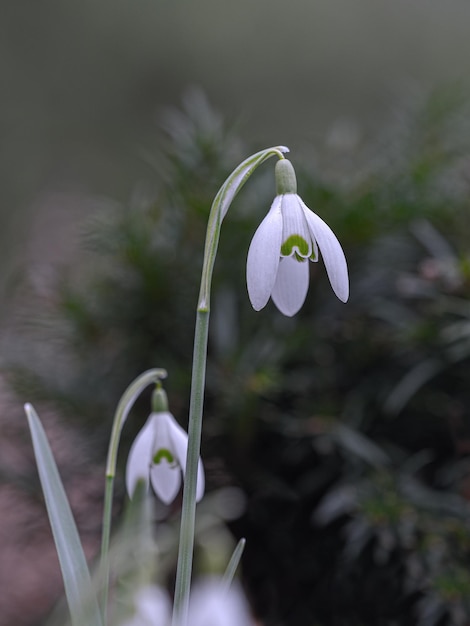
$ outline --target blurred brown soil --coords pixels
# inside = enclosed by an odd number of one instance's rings
[[[22,402],[9,391],[5,382],[0,377],[0,626],[31,626],[40,624],[50,612],[63,593],[61,575],[35,464],[31,441]],[[77,523],[87,557],[91,559],[97,554],[100,541],[101,507],[104,478],[104,468],[92,464],[87,454],[86,443],[81,436],[60,420],[56,414],[45,407],[37,405],[36,409],[39,413],[55,456]]]

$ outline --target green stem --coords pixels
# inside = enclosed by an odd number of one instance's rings
[[[209,311],[198,311],[196,320],[190,407],[190,418],[188,428],[188,447],[185,479],[184,484],[180,534],[174,604],[173,626],[186,625],[189,605],[189,595],[192,569],[196,504],[196,493],[197,469],[200,452],[202,425],[203,397],[204,396],[209,318]]]
[[[226,180],[215,197],[209,216],[205,244],[204,257],[196,319],[188,430],[188,446],[182,508],[180,533],[172,626],[187,626],[195,531],[196,491],[197,471],[200,452],[206,368],[210,304],[210,293],[213,270],[219,241],[221,224],[234,198],[257,167],[273,155],[283,160],[283,153],[289,151],[285,147],[280,146],[264,150],[253,155],[241,163]]]
[[[128,387],[121,398],[115,412],[109,446],[107,459],[102,531],[101,558],[100,572],[102,579],[101,610],[104,626],[107,622],[107,608],[109,589],[109,574],[110,570],[109,557],[109,547],[111,527],[113,492],[118,450],[121,432],[128,415],[137,398],[148,384],[156,383],[167,376],[166,370],[160,368],[146,371],[134,380]]]
[[[101,607],[103,625],[106,626],[107,622],[107,611],[109,587],[109,560],[108,556],[110,537],[112,508],[114,477],[106,475],[103,518],[101,550],[101,563],[100,574],[102,578]]]

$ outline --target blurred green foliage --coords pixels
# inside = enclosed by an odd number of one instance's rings
[[[256,614],[267,624],[376,625],[462,626],[470,621],[470,549],[467,458],[470,444],[470,305],[469,134],[466,122],[467,104],[454,89],[443,89],[401,108],[391,126],[372,143],[351,151],[348,164],[330,162],[323,175],[321,156],[316,169],[292,155],[303,200],[333,227],[344,247],[351,271],[351,301],[343,306],[332,294],[321,263],[311,267],[311,285],[305,306],[296,318],[286,319],[270,304],[259,314],[251,310],[245,288],[245,261],[250,239],[274,195],[273,171],[266,165],[242,191],[225,221],[215,270],[203,447],[209,489],[235,483],[247,494],[246,512],[231,527],[235,535],[248,538],[242,574]],[[94,437],[97,458],[103,457],[113,411],[122,390],[132,378],[150,366],[169,370],[168,389],[172,410],[184,426],[188,407],[193,330],[206,221],[213,196],[234,166],[257,147],[244,145],[235,126],[227,125],[199,92],[191,92],[180,111],[172,111],[165,120],[166,144],[155,158],[156,183],[140,186],[127,206],[111,205],[88,225],[83,266],[59,272],[53,297],[31,300],[36,320],[25,351],[9,364],[9,376],[21,393],[51,401]],[[126,425],[123,453],[143,421],[148,405],[142,401],[140,419]]]

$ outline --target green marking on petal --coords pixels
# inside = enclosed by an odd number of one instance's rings
[[[153,457],[153,464],[158,465],[161,461],[162,459],[166,459],[170,464],[174,462],[174,458],[170,451],[168,449],[160,448]]]
[[[309,246],[306,240],[302,236],[297,234],[293,234],[288,237],[287,240],[282,243],[281,248],[281,255],[287,257],[292,255],[295,253],[297,260],[299,260],[298,256],[305,258],[308,254],[309,250]]]

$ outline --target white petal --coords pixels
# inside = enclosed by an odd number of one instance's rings
[[[282,195],[282,200],[281,209],[283,221],[283,229],[281,246],[288,243],[289,252],[285,253],[281,252],[282,256],[290,256],[296,253],[305,258],[309,258],[312,254],[312,237],[305,217],[301,199],[297,194],[290,193]]]
[[[247,626],[253,623],[247,601],[237,581],[233,582],[227,590],[221,579],[209,577],[204,580],[200,580],[192,587],[189,608],[191,626]]]
[[[341,301],[346,302],[349,296],[349,283],[347,265],[344,253],[338,240],[328,225],[302,202],[306,219],[313,237],[317,242],[320,249],[331,285],[336,295]]]
[[[199,502],[202,498],[204,494],[205,488],[205,478],[203,466],[201,458],[199,458],[198,465],[197,485],[196,488],[196,501]]]
[[[126,485],[129,496],[132,498],[134,491],[139,480],[143,480],[148,487],[149,474],[155,436],[154,429],[153,413],[149,418],[146,423],[137,436],[132,445],[128,457],[126,469]]]
[[[286,257],[281,259],[279,266],[276,281],[272,293],[272,299],[280,311],[285,315],[290,317],[297,313],[304,303],[308,289],[309,279],[309,266],[307,260],[299,262],[293,257]]]
[[[170,504],[176,497],[179,491],[181,484],[181,467],[176,463],[169,464],[166,459],[161,459],[159,463],[151,466],[150,473],[150,477],[153,488],[158,497],[166,504]]]
[[[174,449],[173,440],[171,436],[171,425],[176,423],[170,412],[159,412],[153,414],[154,424],[155,441],[152,453],[152,462],[160,450],[166,450],[173,458],[172,462],[162,455],[158,463],[153,462],[150,471],[150,478],[154,490],[161,500],[166,504],[171,503],[175,498],[181,486],[181,468],[178,457]]]
[[[176,421],[170,413],[166,414],[167,419],[168,434],[171,441],[171,450],[180,465],[184,475],[186,470],[186,463],[188,440],[188,436],[186,432]],[[205,482],[204,472],[201,459],[199,457],[198,465],[198,469],[196,493],[196,500],[198,501],[204,496]]]
[[[282,221],[281,204],[282,196],[276,196],[268,213],[257,229],[251,242],[247,259],[247,286],[250,300],[254,309],[258,311],[266,305],[271,294],[275,281],[280,258],[280,251],[282,236]]]
[[[130,624],[135,624],[141,626],[155,626],[155,617],[158,616],[158,625],[169,624],[171,619],[171,604],[169,596],[165,589],[157,585],[149,585],[142,588],[137,592],[134,603],[135,603],[136,613],[133,620],[125,623],[125,626],[130,626]]]
[[[155,445],[153,452],[153,456],[159,449],[165,449],[170,451],[173,456],[175,455],[172,449],[172,441],[170,435],[170,429],[169,424],[176,423],[172,414],[167,411],[163,411],[161,412],[157,412],[152,414],[154,421]]]
[[[180,466],[183,472],[185,472],[188,441],[188,436],[186,432],[177,422],[171,413],[167,412],[163,412],[158,414],[161,421],[162,429],[165,428],[165,435],[166,445]]]

